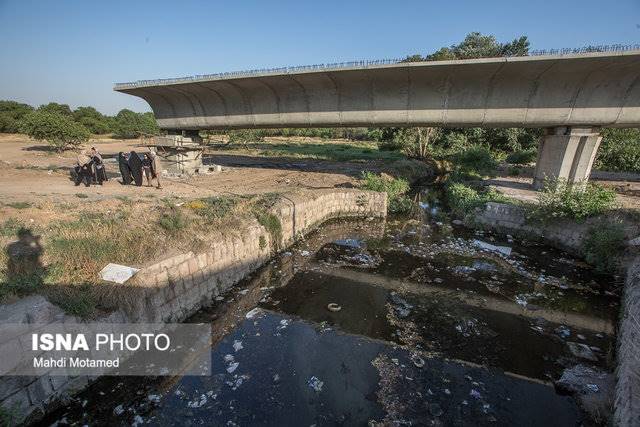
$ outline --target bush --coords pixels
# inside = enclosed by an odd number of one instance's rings
[[[362,189],[386,193],[388,197],[388,210],[390,213],[401,214],[410,212],[413,207],[413,202],[406,195],[410,188],[409,184],[405,179],[399,178],[394,178],[385,174],[377,175],[370,172],[363,172],[361,187]]]
[[[265,132],[261,130],[235,130],[228,133],[229,140],[227,141],[230,143],[240,143],[244,144],[247,143],[260,142],[264,141]]]
[[[517,164],[519,165],[532,163],[532,162],[536,161],[537,155],[537,151],[533,149],[527,150],[520,150],[510,153],[506,158],[506,162],[512,164]]]
[[[497,169],[498,163],[490,149],[486,146],[482,145],[475,145],[457,153],[453,157],[453,161],[457,167],[461,168],[464,171],[470,171],[482,174],[489,174]]]
[[[569,218],[581,221],[588,217],[599,215],[613,207],[615,202],[616,196],[614,191],[606,189],[598,184],[590,183],[583,185],[570,185],[564,180],[547,180],[542,191],[538,193],[538,203],[533,213],[533,217],[543,221],[552,218]]]
[[[620,263],[620,258],[623,252],[625,245],[625,234],[621,225],[616,223],[605,222],[589,229],[588,234],[583,243],[583,251],[586,261],[594,266],[597,272],[604,273],[615,273]]]
[[[193,200],[187,203],[186,206],[200,216],[205,218],[211,221],[223,218],[232,212],[237,203],[237,199],[229,197],[209,197],[211,198]]]
[[[24,116],[33,111],[33,107],[26,104],[19,103],[14,101],[0,101],[0,132],[11,133],[19,132],[20,125],[20,121]]]
[[[74,148],[87,141],[90,135],[87,129],[83,126],[73,121],[72,117],[55,113],[36,111],[26,115],[21,122],[20,131],[37,140],[45,141],[53,147],[57,151],[62,151],[68,148]]]
[[[189,222],[180,209],[176,207],[172,207],[165,211],[162,215],[159,220],[159,224],[162,228],[171,233],[176,233],[183,230],[188,226]]]
[[[446,186],[446,198],[448,206],[456,216],[463,217],[472,212],[475,208],[483,206],[488,202],[492,201],[497,202],[503,202],[508,201],[506,197],[492,188],[487,189],[483,191],[479,191],[467,185],[458,182],[454,182]]]
[[[609,171],[632,172],[636,172],[640,171],[640,129],[603,129],[603,139],[596,158],[594,165],[596,169]]]

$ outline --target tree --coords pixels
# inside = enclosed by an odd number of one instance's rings
[[[15,133],[19,131],[19,120],[34,109],[29,105],[14,101],[2,100],[0,102],[0,132],[11,133]]]
[[[526,36],[522,36],[508,43],[499,43],[494,36],[488,35],[484,35],[478,32],[473,32],[468,34],[461,43],[442,48],[432,54],[427,56],[427,60],[435,61],[444,60],[465,59],[484,58],[506,56],[521,56],[528,55],[529,49],[529,42]]]
[[[419,62],[426,61],[426,58],[423,57],[419,54],[416,54],[408,56],[403,60],[400,62]]]
[[[38,109],[38,111],[53,113],[72,117],[73,114],[68,104],[60,104],[53,102],[47,103],[49,104],[41,105]]]
[[[153,135],[158,133],[159,131],[155,118],[152,113],[136,113],[127,109],[123,109],[115,116],[114,131],[114,136],[117,138],[129,139],[139,137],[140,135],[151,134]]]
[[[90,133],[85,127],[74,121],[71,116],[43,111],[37,111],[29,113],[21,120],[20,131],[37,140],[41,141],[45,141],[49,144],[57,151],[62,151],[68,148],[73,148],[88,140]]]
[[[112,128],[110,118],[102,114],[93,107],[88,106],[86,107],[79,107],[73,111],[73,116],[76,122],[80,123],[86,127],[91,133],[98,134],[103,134],[108,133]]]

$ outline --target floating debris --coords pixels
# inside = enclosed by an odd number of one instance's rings
[[[307,384],[313,389],[317,392],[321,392],[324,384],[325,383],[317,378],[318,377],[313,376],[308,380]]]

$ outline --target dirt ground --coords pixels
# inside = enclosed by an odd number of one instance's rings
[[[174,197],[203,197],[221,194],[255,194],[305,188],[326,188],[352,186],[363,170],[377,168],[369,163],[332,162],[312,159],[261,158],[236,154],[232,151],[215,152],[204,157],[205,164],[218,164],[223,166],[222,172],[214,172],[190,178],[163,178],[163,188],[126,186],[120,184],[116,156],[119,151],[146,151],[143,140],[117,140],[105,138],[90,141],[84,148],[96,147],[103,155],[110,180],[102,186],[76,187],[70,179],[70,171],[74,165],[76,152],[53,153],[43,144],[18,134],[0,134],[0,199],[5,204],[18,202],[39,203],[50,201],[75,204],[105,199],[126,197],[130,199]]]

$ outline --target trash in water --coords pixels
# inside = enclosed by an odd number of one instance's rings
[[[161,396],[156,394],[150,394],[152,395],[148,395],[148,400],[154,403],[159,403],[161,398]]]
[[[329,303],[327,306],[328,311],[337,312],[341,310],[341,306],[336,303]]]
[[[113,413],[118,416],[124,413],[125,411],[123,406],[122,404],[117,406],[113,409]]]
[[[234,340],[233,347],[235,352],[239,351],[239,350],[243,349],[242,341],[236,340]]]
[[[316,377],[312,376],[308,381],[308,385],[317,392],[321,392],[324,383]]]
[[[302,251],[300,253],[301,256],[305,256],[305,257],[310,255],[310,252],[306,250]]]
[[[207,402],[207,398],[205,394],[202,394],[202,395],[192,401],[188,401],[187,406],[190,408],[199,408],[203,406]]]
[[[481,393],[474,389],[471,389],[470,394],[470,396],[476,399],[480,399],[482,398]]]
[[[581,343],[571,342],[567,342],[569,349],[574,356],[594,362],[598,361],[598,357],[594,353],[589,346]]]
[[[245,318],[247,319],[251,319],[261,312],[261,309],[257,307],[253,309],[246,313]]]
[[[415,353],[410,356],[411,360],[414,364],[416,367],[421,368],[425,365],[425,362],[423,358],[422,358]]]
[[[587,384],[585,388],[591,392],[595,393],[599,392],[599,388],[597,384]]]
[[[441,407],[438,403],[433,403],[429,404],[429,411],[432,416],[437,417],[441,416],[443,413],[443,411]]]
[[[99,272],[99,277],[103,280],[120,284],[124,284],[124,283],[141,270],[131,267],[117,264],[109,263]]]
[[[563,325],[561,325],[555,329],[556,334],[557,334],[562,338],[567,338],[571,335],[571,331],[570,330],[567,326]]]
[[[238,368],[239,364],[239,362],[233,362],[228,365],[227,369],[226,369],[228,373],[232,373]]]
[[[477,239],[475,239],[471,242],[476,246],[479,247],[479,248],[495,252],[501,253],[507,256],[511,256],[512,248],[504,246],[499,246],[493,245]]]

